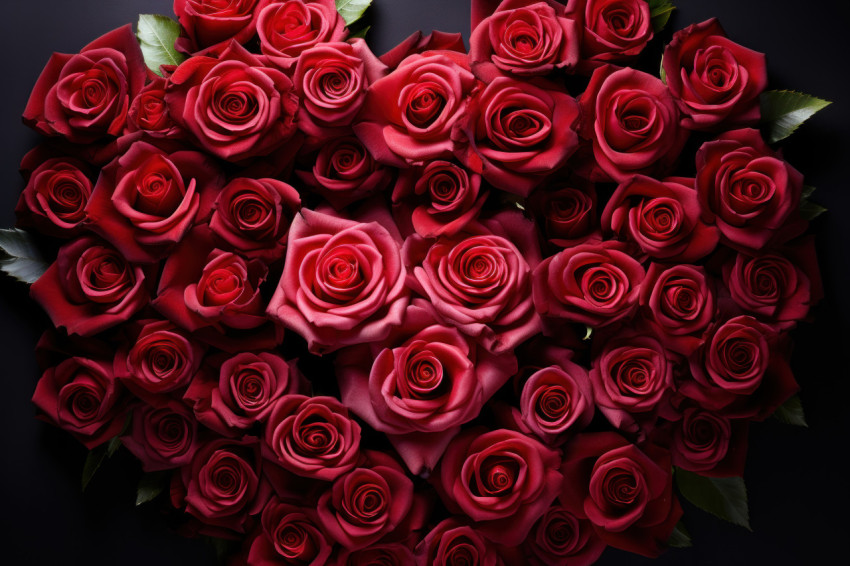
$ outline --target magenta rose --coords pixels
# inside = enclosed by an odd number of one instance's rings
[[[314,509],[297,506],[274,498],[268,502],[261,515],[262,533],[253,540],[247,559],[248,566],[284,565],[289,566],[324,566],[332,553],[332,543],[323,532]]]
[[[122,443],[141,461],[143,470],[147,473],[175,468],[190,464],[200,444],[198,422],[188,407],[181,402],[163,397],[157,407],[146,403],[138,404],[133,408],[132,419],[129,432],[121,437]]]
[[[255,257],[270,263],[284,256],[291,221],[301,206],[300,195],[291,185],[275,179],[239,177],[232,180],[218,193],[209,225],[210,229],[220,240],[248,257]]]
[[[369,467],[358,467],[337,478],[332,485],[321,497],[318,503],[319,518],[326,531],[347,550],[351,551],[369,547],[403,523],[411,509],[414,500],[413,483],[393,459],[381,452],[369,452]]]
[[[145,84],[147,70],[137,40],[129,24],[108,33],[86,46],[77,55],[53,54],[35,85],[23,114],[24,122],[43,135],[63,137],[73,144],[89,144],[107,137],[118,137],[124,132],[130,103]]]
[[[313,353],[326,353],[348,345],[384,339],[392,327],[399,324],[409,299],[405,283],[405,269],[401,262],[400,237],[387,213],[376,205],[360,222],[305,209],[298,214],[292,223],[283,274],[268,308],[268,315],[304,337]]]
[[[30,294],[49,315],[54,326],[65,328],[69,334],[89,336],[126,321],[149,304],[149,274],[140,266],[131,264],[116,250],[106,243],[92,236],[84,236],[70,242],[60,248],[57,259],[31,287]]]
[[[438,524],[420,541],[415,550],[415,565],[420,566],[451,566],[457,564],[466,564],[480,566],[502,566],[503,562],[495,548],[495,544],[484,537],[472,526],[466,524],[456,518],[450,518],[442,521]]]
[[[295,116],[298,109],[298,99],[291,80],[278,70],[263,66],[259,59],[234,43],[219,59],[203,56],[191,57],[178,66],[171,76],[165,99],[172,118],[190,133],[199,146],[216,156],[232,162],[241,162],[257,156],[266,156],[280,148],[292,138],[296,131]]]
[[[661,178],[670,172],[688,136],[688,131],[679,126],[679,111],[666,86],[657,77],[629,68],[619,69],[607,64],[595,71],[586,90],[579,98],[583,118],[582,137],[591,141],[595,163],[591,172],[595,180],[623,182],[636,173]]]
[[[595,327],[600,327],[631,317],[634,313],[645,274],[642,265],[617,242],[606,241],[595,243],[587,243],[566,249],[544,260],[535,270],[533,280],[533,295],[535,308],[539,314],[555,323],[559,320],[580,323]]]
[[[350,417],[346,408],[333,397],[313,397],[291,394],[282,397],[275,403],[267,420],[264,452],[267,459],[298,475],[328,481],[332,481],[356,466],[360,455],[360,426]]]
[[[760,118],[759,94],[767,87],[767,69],[764,55],[741,46],[728,39],[717,19],[713,18],[704,22],[692,25],[676,33],[665,49],[662,62],[668,88],[685,116],[682,121],[684,127],[696,130],[715,129],[722,125],[729,126],[754,125]]]
[[[580,38],[576,21],[564,15],[564,6],[553,0],[503,0],[490,17],[483,20],[473,31],[470,41],[470,61],[477,76],[488,82],[500,74],[505,72],[520,76],[547,75],[558,69],[570,69],[578,62]]]
[[[41,412],[41,418],[70,433],[90,450],[106,442],[120,433],[125,421],[124,416],[126,405],[122,399],[122,389],[113,374],[111,362],[79,357],[73,357],[47,369],[37,383],[32,400]]]
[[[128,124],[127,128],[129,132],[141,131],[154,138],[178,139],[182,137],[182,132],[171,117],[165,100],[167,79],[156,77],[145,86],[132,101],[128,114]]]
[[[548,445],[555,446],[563,444],[571,435],[587,426],[593,418],[595,410],[592,391],[587,371],[577,364],[567,361],[561,367],[553,365],[538,370],[531,375],[523,386],[520,401],[520,409],[523,422],[529,430]]]
[[[581,244],[591,238],[602,239],[595,230],[598,224],[597,213],[597,198],[596,191],[592,184],[576,181],[572,181],[539,188],[532,193],[527,203],[529,210],[542,220],[539,225],[547,241],[551,244],[561,249]]]
[[[673,435],[670,444],[673,464],[677,467],[711,477],[741,477],[744,471],[747,449],[747,438],[748,420],[732,419],[722,415],[696,407],[688,407],[682,413],[680,419],[673,423]]]
[[[258,10],[257,29],[261,51],[275,65],[285,70],[290,70],[296,63],[300,54],[306,50],[319,44],[343,41],[348,35],[344,21],[337,11],[335,2],[331,0],[263,0],[263,6]]]
[[[518,545],[524,540],[534,524],[545,512],[557,496],[562,479],[559,471],[560,459],[558,453],[532,438],[511,430],[501,429],[487,432],[479,427],[463,432],[452,441],[444,455],[434,481],[444,503],[451,512],[464,514],[474,521],[479,532],[491,540],[509,546]]]
[[[421,165],[430,160],[450,158],[457,148],[454,132],[468,118],[468,98],[478,84],[470,69],[467,55],[452,51],[430,51],[423,54],[415,54],[408,57],[391,73],[373,83],[369,88],[365,104],[354,128],[356,134],[377,160],[398,167]]]
[[[175,42],[176,48],[187,53],[222,51],[231,40],[244,44],[255,36],[256,10],[263,0],[228,0],[213,2],[202,0],[174,0],[173,9],[185,34]]]
[[[180,241],[194,224],[209,219],[215,194],[222,184],[221,174],[213,162],[202,153],[183,150],[168,152],[144,142],[136,141],[129,145],[125,153],[104,167],[87,205],[86,212],[91,229],[116,247],[129,261],[143,263],[155,261],[166,255],[175,244]]]
[[[581,23],[581,60],[580,67],[582,71],[592,69],[608,62],[624,62],[635,58],[653,37],[653,29],[649,3],[643,0],[574,0],[569,3],[567,13]]]
[[[588,520],[578,518],[563,506],[555,502],[546,512],[529,534],[521,548],[530,566],[550,566],[554,564],[568,564],[572,566],[590,566],[600,557],[606,546],[599,538]]]
[[[540,321],[534,310],[530,294],[532,270],[539,260],[539,250],[529,221],[518,213],[505,211],[480,223],[470,224],[465,231],[450,238],[442,237],[428,246],[429,242],[415,235],[410,237],[405,244],[406,262],[415,266],[409,284],[430,300],[440,320],[446,324],[454,326],[467,335],[478,337],[487,348],[496,353],[508,351],[540,330]]]
[[[671,178],[661,181],[640,175],[636,175],[619,186],[608,202],[602,214],[601,224],[605,230],[610,230],[618,239],[635,242],[645,254],[653,258],[671,262],[692,263],[711,253],[718,243],[719,235],[717,228],[702,222],[700,206],[693,179]]]

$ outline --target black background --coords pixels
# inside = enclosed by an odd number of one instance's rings
[[[846,45],[850,10],[837,0],[810,3],[793,0],[674,0],[679,8],[668,27],[676,29],[717,15],[732,39],[768,55],[771,88],[793,88],[835,101],[783,144],[786,158],[805,174],[807,183],[819,188],[813,199],[830,210],[813,224],[827,297],[814,311],[816,322],[798,328],[792,364],[799,382],[810,428],[802,430],[772,421],[753,427],[746,476],[750,500],[752,534],[686,506],[686,522],[695,541],[693,549],[671,551],[654,563],[680,565],[818,564],[844,562],[848,526],[848,479],[850,372],[846,361],[850,340],[850,279],[847,244],[850,240],[850,107],[847,53],[835,46]],[[135,486],[140,472],[137,464],[121,453],[106,464],[84,495],[79,486],[85,450],[66,434],[36,420],[30,400],[38,375],[32,349],[47,320],[28,298],[25,286],[0,276],[2,335],[0,342],[0,491],[0,562],[19,565],[82,564],[214,564],[214,553],[205,544],[173,535],[155,507],[134,509]],[[0,227],[14,224],[13,208],[23,185],[17,172],[20,157],[36,143],[36,136],[21,124],[20,115],[39,73],[53,51],[73,53],[106,31],[135,20],[138,13],[171,13],[170,0],[13,0],[0,9],[0,133]],[[374,0],[369,41],[379,55],[417,29],[469,32],[469,2],[446,0]],[[601,564],[648,564],[653,562],[610,549],[602,557]]]

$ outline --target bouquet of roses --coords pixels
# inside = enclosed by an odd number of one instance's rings
[[[469,51],[458,33],[415,34],[379,57],[364,40],[366,0],[174,0],[175,19],[147,15],[92,42],[76,54],[54,54],[36,82],[23,120],[46,138],[22,160],[26,184],[17,207],[20,229],[2,231],[3,270],[26,282],[54,325],[37,346],[44,372],[32,397],[41,417],[67,430],[90,450],[84,481],[121,445],[141,461],[140,505],[166,494],[188,533],[230,541],[231,561],[250,564],[591,564],[609,546],[651,557],[689,542],[678,497],[738,524],[748,525],[743,475],[748,425],[774,415],[794,424],[805,422],[788,361],[790,332],[822,294],[808,221],[821,212],[799,172],[773,146],[828,102],[790,91],[768,91],[764,56],[732,41],[715,19],[678,30],[664,49],[659,76],[642,70],[647,48],[675,8],[666,0],[473,0]]]

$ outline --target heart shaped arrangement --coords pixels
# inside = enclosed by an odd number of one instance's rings
[[[133,453],[144,467],[139,504],[167,493],[187,532],[231,541],[231,561],[250,564],[591,564],[609,546],[651,557],[689,542],[678,497],[736,523],[748,524],[743,474],[748,424],[774,415],[799,425],[803,418],[788,360],[789,332],[822,294],[807,221],[820,212],[800,174],[772,147],[828,102],[789,91],[768,91],[764,56],[731,41],[715,19],[677,31],[664,49],[660,77],[631,66],[674,10],[668,0],[474,1],[469,51],[458,33],[415,34],[378,58],[363,39],[365,0],[174,0],[176,18],[141,15],[135,36],[129,25],[111,32],[71,55],[54,54],[38,80],[24,113],[24,121],[47,138],[22,161],[26,184],[17,209],[20,227],[36,230],[56,261],[41,262],[30,231],[3,230],[4,270],[25,281],[54,324],[37,347],[45,369],[33,396],[41,417],[68,431],[90,450],[84,481],[120,446]]]

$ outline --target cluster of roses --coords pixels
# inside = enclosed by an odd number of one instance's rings
[[[148,472],[169,472],[171,501],[201,533],[245,540],[240,560],[253,564],[590,564],[607,545],[650,556],[660,553],[682,513],[671,483],[673,465],[708,476],[741,476],[749,421],[765,419],[798,389],[788,367],[788,332],[819,296],[818,274],[800,213],[802,177],[753,130],[766,80],[764,57],[730,41],[714,19],[678,32],[663,54],[665,80],[620,64],[636,57],[654,34],[645,0],[575,0],[566,7],[552,0],[506,0],[497,7],[475,2],[470,53],[457,34],[414,35],[379,59],[361,39],[350,39],[333,0],[174,1],[182,32],[176,48],[192,56],[158,76],[149,71],[129,25],[103,36],[74,55],[54,55],[40,77],[25,112],[25,122],[51,139],[25,157],[19,223],[64,240],[57,259],[31,289],[56,326],[39,344],[47,367],[33,398],[45,417],[94,449],[117,435]],[[317,394],[292,352],[303,360],[332,353],[338,396]],[[687,139],[702,135],[692,178],[671,177]],[[563,84],[590,77],[577,101]]]

